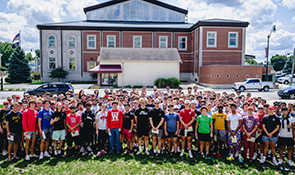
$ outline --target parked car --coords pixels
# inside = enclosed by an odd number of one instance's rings
[[[273,82],[262,82],[261,79],[257,78],[248,78],[250,79],[246,79],[242,82],[238,82],[233,84],[232,87],[235,90],[240,90],[242,92],[246,90],[255,89],[257,89],[259,91],[265,90],[263,91],[268,92],[269,90],[270,89],[274,87],[274,86]]]
[[[294,84],[290,86],[289,87],[278,90],[277,95],[278,93],[278,96],[284,99],[284,98],[295,99],[295,84]]]
[[[287,76],[286,75],[286,73],[281,73],[283,74],[276,74],[275,78],[275,82],[277,82],[279,78]]]
[[[284,77],[280,77],[277,82],[281,84],[284,83],[282,84],[288,85],[291,81],[291,74],[288,74],[288,75]],[[295,80],[295,74],[293,74],[293,83]]]
[[[41,96],[46,93],[49,92],[51,95],[56,94],[58,94],[57,95],[62,93],[65,94],[67,92],[71,92],[72,95],[74,95],[74,90],[73,86],[69,83],[61,83],[57,82],[59,83],[52,83],[44,84],[34,89],[30,89],[24,92],[25,93],[27,93],[31,95]]]

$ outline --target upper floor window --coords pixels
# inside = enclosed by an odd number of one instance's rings
[[[87,49],[96,49],[96,35],[87,35]]]
[[[73,36],[69,36],[68,43],[69,41],[68,46],[68,47],[75,48],[76,46],[76,38]]]
[[[48,47],[55,47],[55,37],[51,35],[50,37],[49,35],[48,42]]]
[[[165,21],[165,17],[166,11],[162,8],[155,6],[153,6],[153,21]]]
[[[238,32],[229,32],[228,37],[228,47],[238,47]]]
[[[76,59],[74,58],[69,58],[69,70],[75,70],[76,68]]]
[[[166,36],[160,36],[159,39],[159,48],[167,48],[168,46],[168,37]]]
[[[207,47],[216,47],[217,46],[216,42],[217,44],[217,37],[216,39],[217,35],[217,32],[207,32]]]
[[[187,50],[187,37],[185,36],[181,36],[179,37],[178,38],[178,49],[181,50]]]
[[[107,47],[116,47],[116,36],[114,35],[107,35]]]
[[[133,47],[136,48],[141,48],[142,46],[142,36],[133,36]]]

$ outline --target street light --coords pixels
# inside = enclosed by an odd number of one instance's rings
[[[269,41],[271,34],[276,32],[276,28],[275,24],[272,28],[270,33],[267,37],[267,55],[266,70],[266,81],[268,81],[268,65],[269,51]]]

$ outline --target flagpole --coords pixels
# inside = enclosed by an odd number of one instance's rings
[[[19,32],[19,45],[21,48],[21,29]]]

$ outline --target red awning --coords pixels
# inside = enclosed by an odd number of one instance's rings
[[[99,65],[97,66],[87,72],[91,73],[122,73],[121,65]]]

